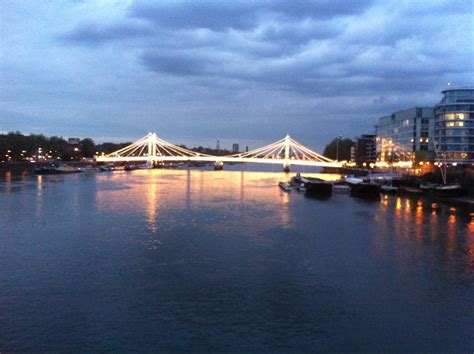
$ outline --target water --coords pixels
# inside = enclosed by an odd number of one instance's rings
[[[16,180],[0,180],[0,351],[130,351],[245,351],[275,352],[316,351],[472,351],[474,347],[474,251],[474,220],[461,211],[412,199],[389,197],[378,202],[367,202],[344,195],[334,195],[328,200],[310,199],[296,192],[284,193],[276,185],[284,176],[281,172],[153,170],[80,175],[28,177]]]

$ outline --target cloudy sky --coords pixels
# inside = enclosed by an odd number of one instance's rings
[[[428,1],[399,0],[243,1],[99,1],[39,1],[3,0],[0,9],[0,132],[17,130],[48,135],[91,137],[98,141],[135,140],[152,130],[171,142],[212,146],[219,137],[226,147],[235,141],[253,147],[279,139],[287,133],[303,143],[319,150],[336,135],[351,137],[372,131],[378,116],[418,105],[433,105],[441,99],[441,92],[450,82],[452,86],[474,86],[473,0]]]

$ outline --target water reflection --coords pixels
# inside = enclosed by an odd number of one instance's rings
[[[218,210],[224,213],[237,213],[236,217],[230,218],[224,215],[221,221],[219,215],[206,215],[212,219],[204,227],[215,229],[221,227],[221,223],[225,223],[225,230],[231,232],[239,229],[242,222],[238,217],[244,217],[250,233],[257,234],[263,229],[281,226],[288,227],[291,221],[289,208],[291,195],[280,190],[276,185],[281,179],[281,173],[220,171],[182,170],[173,171],[167,170],[153,170],[151,171],[135,171],[131,173],[117,173],[106,175],[98,175],[99,186],[97,193],[97,202],[99,210],[125,214],[145,214],[148,228],[154,234],[163,228],[169,227],[170,214],[187,210],[192,214],[197,211]],[[188,220],[181,220],[177,215],[174,223],[178,224],[188,222],[205,223],[205,221],[192,218]],[[239,212],[239,208],[255,208],[255,214],[251,217],[246,213]],[[161,219],[168,220],[168,225],[160,225]]]
[[[380,204],[380,210],[387,216],[381,219],[381,231],[392,235],[393,246],[391,251],[387,249],[388,245],[379,238],[374,238],[374,251],[380,256],[386,257],[389,252],[398,250],[403,251],[397,257],[397,267],[404,267],[403,260],[411,256],[419,259],[426,251],[426,247],[430,247],[440,253],[447,262],[444,269],[456,273],[459,264],[464,264],[465,270],[472,274],[474,266],[474,237],[473,216],[468,216],[457,208],[440,205],[424,199],[413,199],[402,197],[392,197],[384,196]],[[393,234],[387,231],[393,228]],[[462,253],[464,249],[469,251]]]
[[[74,351],[73,343],[97,343],[96,332],[115,339],[118,333],[130,335],[127,349],[136,347],[145,334],[161,343],[191,342],[188,338],[223,338],[222,350],[232,340],[242,344],[249,340],[248,333],[256,333],[253,339],[265,344],[281,340],[286,348],[297,348],[300,343],[309,343],[301,351],[310,351],[314,343],[329,342],[328,351],[340,351],[340,338],[358,348],[366,349],[383,341],[380,351],[393,349],[393,343],[404,343],[416,326],[422,342],[430,345],[434,326],[439,326],[451,333],[443,333],[443,341],[448,338],[453,349],[466,349],[455,345],[472,329],[465,309],[472,308],[474,276],[474,216],[424,199],[384,196],[379,203],[364,203],[347,195],[334,195],[327,200],[311,199],[296,192],[285,193],[276,184],[289,176],[282,173],[184,170],[136,171],[70,176],[48,176],[6,181],[1,184],[3,210],[0,214],[0,249],[4,250],[0,271],[3,299],[9,302],[1,308],[4,327],[14,342],[33,347],[47,350],[55,347],[41,346],[45,337],[71,346],[62,349]],[[92,322],[94,331],[83,331],[73,338],[64,332],[77,334],[77,327],[89,329]],[[93,349],[114,350],[101,343]],[[205,348],[208,343],[203,340],[198,347]]]

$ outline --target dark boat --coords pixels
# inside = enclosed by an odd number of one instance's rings
[[[136,165],[132,164],[126,164],[124,165],[124,169],[125,171],[129,171],[136,170],[138,167]]]
[[[399,189],[400,194],[415,196],[422,196],[426,191],[426,190],[422,188],[418,188],[410,186],[400,186]]]
[[[452,184],[440,185],[434,187],[434,193],[439,197],[456,197],[461,195],[462,189],[461,185],[460,185],[456,183]]]
[[[420,189],[428,193],[434,194],[435,196],[442,197],[456,197],[461,195],[462,190],[462,186],[457,183],[447,184],[425,183],[420,184]]]
[[[322,179],[309,177],[301,177],[301,182],[303,183],[306,190],[306,195],[315,196],[331,196],[332,192],[332,183],[326,181]]]
[[[345,180],[349,185],[351,189],[350,192],[351,196],[362,198],[371,199],[380,199],[381,187],[377,184],[371,183],[360,178],[354,178],[352,177]]]
[[[300,172],[295,175],[297,176],[293,176],[290,181],[291,186],[299,192],[301,192],[305,191],[305,186],[301,178]]]
[[[37,175],[41,175],[62,174],[66,174],[79,173],[84,172],[79,168],[78,168],[66,165],[61,165],[57,166],[55,165],[51,165],[49,166],[45,166],[38,168],[35,169],[34,172]]]

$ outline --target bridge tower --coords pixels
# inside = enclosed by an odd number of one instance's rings
[[[156,133],[153,133],[149,132],[147,138],[147,147],[148,149],[147,154],[148,160],[148,164],[153,164],[156,157],[156,142],[157,138]]]
[[[283,169],[285,173],[291,172],[290,171],[290,149],[291,139],[289,135],[288,134],[285,136],[284,145],[284,160]]]

